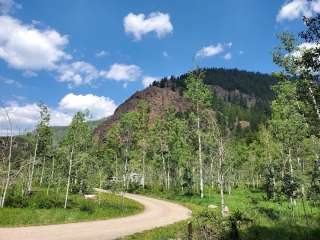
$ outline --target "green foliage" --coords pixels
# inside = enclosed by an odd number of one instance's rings
[[[223,224],[220,214],[214,211],[206,209],[197,214],[194,218],[195,227],[194,238],[195,239],[222,239],[225,234],[225,230]]]
[[[202,233],[209,232],[211,228],[216,231],[217,238],[206,238],[209,239],[220,239],[221,235],[226,239],[232,239],[234,231],[231,225],[236,223],[239,236],[239,239],[262,240],[268,239],[273,240],[283,239],[290,240],[317,240],[320,233],[319,222],[320,212],[318,207],[314,207],[311,202],[303,204],[303,202],[298,200],[294,210],[290,207],[285,199],[275,202],[263,199],[264,193],[259,191],[250,191],[246,189],[235,189],[232,195],[226,195],[226,204],[230,210],[230,216],[224,220],[223,226],[221,226],[222,221],[219,216],[219,208],[215,211],[207,209],[209,204],[217,204],[219,197],[218,193],[212,192],[202,199],[197,195],[187,196],[174,193],[147,193],[143,193],[163,198],[182,204],[193,210],[192,223],[193,221],[194,239],[206,239],[204,235],[197,235]],[[187,239],[187,222],[183,221],[166,227],[163,227],[126,237],[123,239],[151,239],[155,240],[180,238]],[[196,219],[200,216],[202,224],[197,224]],[[305,211],[307,216],[308,220],[306,222]]]

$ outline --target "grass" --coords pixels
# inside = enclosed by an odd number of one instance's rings
[[[270,201],[265,200],[264,195],[261,191],[251,191],[247,189],[236,189],[231,195],[225,194],[225,203],[229,208],[231,214],[238,210],[245,214],[245,216],[252,220],[252,223],[243,226],[239,229],[241,239],[257,240],[260,239],[277,240],[281,239],[288,240],[318,240],[320,235],[320,209],[309,204],[298,201],[294,208],[289,204],[287,200],[283,199],[278,202]],[[148,192],[143,192],[145,194],[167,199],[179,203],[188,207],[193,211],[194,215],[208,208],[209,203],[219,206],[220,200],[219,194],[215,191],[208,191],[207,196],[202,199],[197,195],[188,196],[172,193]],[[123,238],[127,240],[144,239],[156,240],[177,239],[185,239],[187,228],[186,220],[166,227],[162,227]],[[219,213],[219,207],[215,211]],[[195,222],[194,217],[191,221]]]
[[[71,195],[68,207],[67,209],[63,209],[63,195],[53,196],[54,200],[48,202],[42,193],[36,193],[21,205],[21,202],[13,202],[13,207],[7,207],[0,209],[0,227],[15,227],[19,226],[42,225],[77,222],[84,221],[100,220],[131,215],[138,213],[144,210],[141,204],[129,199],[125,198],[123,204],[120,196],[105,193],[101,194],[101,201],[100,206],[97,201],[85,200],[79,195]],[[15,205],[19,205],[21,207],[15,207]]]

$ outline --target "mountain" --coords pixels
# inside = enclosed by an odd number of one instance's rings
[[[52,126],[53,136],[53,143],[55,146],[59,144],[58,143],[62,141],[64,136],[65,136],[66,132],[67,132],[68,126]],[[89,128],[93,131],[102,123],[106,121],[108,119],[105,118],[101,119],[92,121],[88,121]]]
[[[277,81],[269,75],[265,74],[250,72],[234,69],[212,68],[206,68],[202,69],[205,74],[205,82],[211,90],[214,96],[214,109],[219,112],[224,116],[227,127],[231,129],[249,129],[249,131],[255,131],[260,123],[266,121],[270,112],[270,102],[274,96],[271,87]],[[159,82],[155,82],[149,87],[134,94],[116,109],[115,113],[110,117],[104,121],[95,129],[94,133],[96,137],[101,140],[106,136],[108,130],[113,123],[119,120],[122,114],[136,109],[137,105],[140,100],[144,100],[149,103],[150,111],[150,117],[151,121],[157,116],[164,114],[164,110],[169,106],[174,108],[179,112],[184,112],[190,108],[190,104],[187,100],[183,98],[183,93],[186,88],[186,81],[187,73],[178,77],[162,78]]]

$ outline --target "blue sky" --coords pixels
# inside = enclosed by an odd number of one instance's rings
[[[297,32],[302,29],[301,16],[320,12],[320,1],[294,0],[289,1],[279,0],[234,0],[214,1],[210,0],[176,1],[169,0],[149,1],[76,0],[72,1],[58,0],[53,1],[33,0],[0,0],[0,90],[2,107],[9,112],[14,121],[16,129],[32,128],[37,121],[38,115],[35,103],[41,100],[49,106],[52,112],[52,125],[67,125],[74,112],[86,108],[91,110],[93,120],[112,114],[115,108],[136,91],[144,88],[150,82],[165,76],[176,75],[187,72],[196,66],[235,68],[269,73],[278,69],[272,62],[271,50],[278,44],[276,33],[286,30]],[[0,134],[4,134],[7,128],[4,117],[0,118]]]

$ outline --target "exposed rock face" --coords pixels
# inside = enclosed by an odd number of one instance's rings
[[[216,97],[222,100],[229,102],[233,102],[235,103],[244,105],[249,108],[255,106],[257,101],[255,96],[251,96],[247,94],[243,93],[236,89],[231,91],[228,91],[219,86],[215,85],[208,85],[209,87],[213,92]]]
[[[115,122],[119,120],[121,115],[128,112],[132,111],[136,109],[139,101],[144,100],[149,103],[150,111],[150,122],[152,122],[157,116],[161,116],[168,107],[174,108],[179,112],[183,112],[191,107],[190,103],[180,96],[179,93],[174,91],[169,88],[160,88],[155,86],[151,86],[141,91],[137,92],[128,99],[116,109],[114,115],[109,118],[97,127],[95,131],[95,135],[101,140],[105,137],[108,130],[112,125]]]
[[[135,110],[136,110],[139,100],[146,100],[149,104],[150,110],[150,114],[149,118],[151,123],[153,122],[156,117],[164,114],[165,110],[169,107],[175,108],[176,111],[180,112],[184,112],[189,109],[190,109],[191,105],[188,101],[181,96],[178,91],[173,91],[170,87],[166,87],[162,88],[155,86],[151,86],[141,91],[139,91],[134,94],[116,109],[114,115],[113,115],[99,125],[95,130],[95,135],[99,140],[103,140],[106,136],[107,131],[111,127],[113,123],[119,120],[122,114]],[[242,93],[238,90],[228,91],[219,86],[213,85],[207,85],[212,90],[216,97],[224,101],[238,103],[236,104],[241,104],[249,108],[254,106],[256,103],[256,98],[252,96]],[[245,121],[240,121],[240,128],[246,128],[250,126],[250,123]]]

